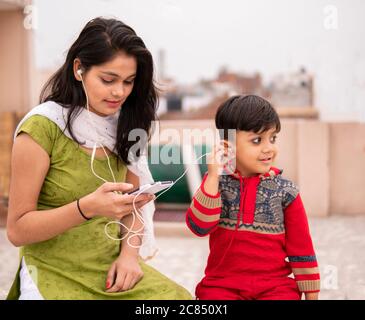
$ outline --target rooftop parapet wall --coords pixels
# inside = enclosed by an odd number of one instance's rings
[[[283,175],[294,181],[299,187],[309,216],[327,216],[331,214],[352,215],[365,214],[365,123],[330,123],[313,120],[283,119],[281,132],[278,139],[279,151],[276,166],[285,170]],[[190,129],[203,133],[208,129],[215,129],[214,120],[193,120],[179,121],[173,120],[171,121],[161,121],[159,130],[162,134],[165,129],[176,130],[181,138],[180,142],[183,143],[183,130]],[[160,143],[172,143],[165,131],[161,136]],[[207,134],[204,143],[210,144],[214,143],[214,139],[210,139]],[[159,140],[154,135],[151,142]]]
[[[357,123],[331,123],[309,120],[282,120],[282,130],[278,138],[279,151],[276,166],[284,170],[283,175],[292,180],[299,186],[308,216],[349,215],[365,215],[365,189],[364,185],[365,177],[365,124]],[[1,150],[0,163],[0,193],[7,198],[10,179],[10,163],[13,132],[17,123],[21,117],[20,113],[5,112],[1,114],[0,119],[1,136],[0,143]],[[214,122],[210,120],[200,120],[198,121],[161,121],[159,130],[161,137],[159,144],[172,143],[176,144],[183,143],[183,129],[194,129],[196,134],[203,133],[208,129],[215,129]],[[182,139],[179,141],[170,141],[167,129],[176,133]],[[207,138],[194,143],[212,144],[214,139]],[[152,143],[157,140],[156,135],[151,138]]]

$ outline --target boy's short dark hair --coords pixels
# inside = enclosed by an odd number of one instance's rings
[[[230,98],[220,105],[217,111],[215,119],[217,129],[233,129],[247,131],[252,131],[256,133],[260,133],[268,130],[274,127],[278,133],[281,129],[281,125],[279,117],[276,111],[270,103],[265,99],[255,95],[238,95]],[[227,132],[224,133],[226,139]]]

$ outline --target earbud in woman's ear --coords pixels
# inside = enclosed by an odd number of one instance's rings
[[[81,75],[82,77],[83,72],[81,68],[80,67],[77,71],[77,72],[81,78]]]

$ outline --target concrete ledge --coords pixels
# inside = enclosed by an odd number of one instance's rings
[[[185,222],[171,222],[155,221],[154,224],[155,237],[189,237],[200,238],[198,237],[193,235],[186,225]]]
[[[279,115],[280,118],[285,118],[304,119],[318,119],[319,117],[319,112],[316,108],[309,106],[305,107],[277,107],[276,110]]]

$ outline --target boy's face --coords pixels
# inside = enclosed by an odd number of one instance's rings
[[[274,161],[278,152],[276,141],[276,137],[277,133],[275,127],[266,131],[259,133],[255,133],[251,131],[241,131],[237,130],[236,143],[236,164],[237,168],[243,176],[248,176],[256,174],[260,174],[268,172]]]

